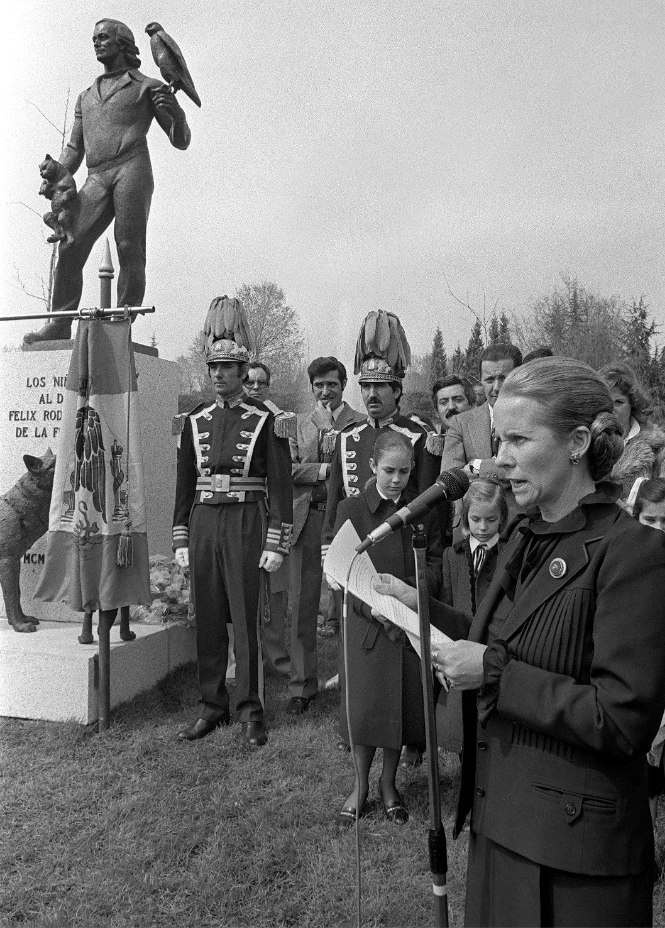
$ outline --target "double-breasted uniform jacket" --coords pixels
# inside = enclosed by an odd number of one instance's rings
[[[369,461],[372,456],[376,437],[384,430],[391,429],[408,437],[414,448],[414,465],[407,486],[410,495],[415,496],[432,486],[439,474],[440,459],[425,448],[428,431],[423,426],[396,410],[392,415],[378,421],[367,416],[363,422],[348,426],[337,437],[330,472],[327,504],[322,536],[322,557],[324,559],[333,537],[336,520],[337,508],[342,499],[360,495],[372,474]],[[438,510],[446,509],[447,503],[442,503]],[[443,513],[441,520],[445,521],[447,513]]]
[[[189,539],[189,518],[193,505],[213,506],[265,501],[267,508],[267,529],[264,550],[288,554],[291,540],[292,510],[291,461],[288,440],[277,436],[274,430],[274,416],[263,404],[243,394],[229,403],[214,402],[197,406],[188,416],[183,427],[178,463],[173,535],[173,548],[188,546]]]
[[[424,741],[424,722],[420,660],[403,632],[393,627],[388,630],[372,615],[369,607],[352,596],[347,622],[351,732],[355,743],[398,749],[404,744]],[[371,479],[361,495],[342,500],[337,510],[335,532],[349,519],[362,539],[413,497],[406,489],[398,504],[381,497],[377,490],[375,479]],[[377,572],[388,573],[415,584],[415,571],[411,526],[406,526],[394,532],[369,549],[368,553]],[[438,572],[440,560],[436,514],[428,513],[424,521],[428,541],[427,552],[428,583],[433,571]],[[343,650],[340,646],[340,689],[342,696],[340,715],[340,733],[348,740],[345,695],[345,678]]]
[[[494,579],[468,633],[469,640],[487,643],[488,635],[506,643],[508,660],[495,683],[499,697],[484,726],[476,726],[476,692],[464,692],[464,751],[461,789],[455,833],[459,833],[472,807],[471,830],[541,865],[579,874],[613,876],[643,873],[653,862],[653,837],[647,799],[645,755],[659,726],[665,702],[665,536],[634,521],[614,502],[620,490],[613,484],[601,484],[574,511],[521,596],[518,585],[513,604],[506,597],[523,558],[523,533],[517,527],[501,553]],[[432,621],[453,637],[462,637],[463,614],[432,602]],[[534,533],[547,523],[533,524]]]
[[[312,421],[310,413],[296,415],[296,437],[290,440],[292,467],[293,495],[293,545],[297,541],[309,513],[309,508],[315,487],[327,487],[328,481],[320,481],[320,475],[322,459],[320,430]],[[349,425],[362,422],[366,417],[344,402],[332,428],[325,435],[325,443],[333,446],[339,432]],[[331,455],[323,455],[329,460]]]

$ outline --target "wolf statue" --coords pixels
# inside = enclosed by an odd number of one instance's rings
[[[9,623],[18,632],[35,632],[39,623],[37,618],[23,614],[20,601],[20,577],[21,559],[28,550],[48,529],[50,504],[55,468],[55,456],[49,448],[41,459],[27,454],[23,458],[27,471],[7,493],[0,497],[0,581]]]

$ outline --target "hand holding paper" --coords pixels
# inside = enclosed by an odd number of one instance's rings
[[[360,539],[349,519],[337,533],[328,551],[324,564],[325,573],[355,596],[371,607],[374,614],[385,618],[405,631],[416,652],[420,655],[420,627],[417,613],[398,597],[402,596],[416,607],[416,590],[391,575],[378,574],[367,552],[355,555]],[[430,625],[432,649],[436,650],[451,639],[434,627]],[[392,591],[387,594],[381,591],[386,588]]]

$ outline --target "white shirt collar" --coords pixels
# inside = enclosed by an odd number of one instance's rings
[[[393,502],[398,505],[401,498],[401,494],[400,496],[397,500],[393,500],[393,499],[385,495],[380,489],[377,483],[376,488],[378,494],[382,499],[387,500]]]
[[[627,435],[624,440],[625,443],[629,441],[638,435],[641,429],[640,425],[631,415],[631,423],[629,431]]]
[[[496,546],[499,540],[499,533],[497,533],[487,542],[482,542],[488,550]],[[482,543],[472,536],[469,536],[470,546],[471,553],[473,554],[478,546]]]
[[[342,401],[339,406],[335,409],[331,411],[332,418],[333,422],[336,422],[343,410],[346,404],[345,401]]]

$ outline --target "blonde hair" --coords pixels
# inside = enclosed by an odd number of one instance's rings
[[[499,484],[491,480],[479,479],[471,483],[462,501],[462,524],[465,529],[469,530],[468,513],[472,504],[478,502],[488,503],[497,507],[500,515],[499,531],[503,530],[508,517],[508,510],[505,492]]]
[[[534,400],[542,409],[542,423],[558,435],[566,437],[577,427],[584,426],[590,430],[590,444],[585,457],[591,478],[596,482],[609,475],[613,466],[623,453],[622,429],[613,411],[613,403],[607,383],[589,366],[573,359],[558,357],[536,359],[510,372],[501,389],[501,399],[511,395]]]

